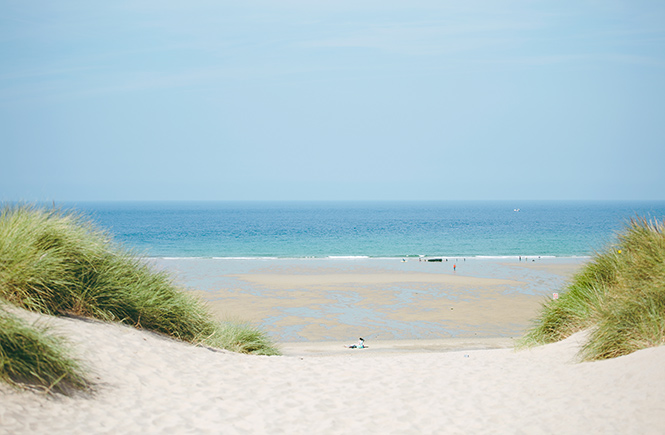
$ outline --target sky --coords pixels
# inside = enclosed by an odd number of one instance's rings
[[[665,200],[665,2],[640,0],[411,0],[151,1],[0,0],[0,201],[193,200]]]

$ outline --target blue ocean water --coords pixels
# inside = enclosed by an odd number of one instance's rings
[[[561,257],[588,256],[614,240],[614,236],[630,218],[637,216],[665,219],[665,202],[560,202],[528,201],[456,202],[105,202],[66,204],[63,208],[73,208],[92,218],[97,224],[111,232],[116,241],[147,257],[254,258],[400,257],[417,255],[454,257],[550,256]]]

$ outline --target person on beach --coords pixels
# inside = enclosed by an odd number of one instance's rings
[[[359,338],[359,340],[357,344],[350,345],[344,347],[351,348],[365,348],[364,341],[364,339],[363,338]]]

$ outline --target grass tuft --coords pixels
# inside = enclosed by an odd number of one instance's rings
[[[273,355],[278,352],[263,332],[243,324],[228,325],[215,321],[202,301],[178,288],[167,273],[155,271],[133,253],[112,242],[112,237],[79,214],[21,205],[4,207],[0,214],[0,298],[25,309],[52,315],[75,315],[123,323],[168,335],[184,341],[248,353]]]
[[[628,354],[640,349],[665,344],[665,223],[654,220],[650,221],[643,218],[635,218],[630,220],[623,232],[618,235],[616,244],[610,246],[603,252],[596,255],[572,280],[558,300],[549,300],[543,306],[531,329],[526,333],[519,344],[523,347],[554,342],[565,338],[580,330],[591,329],[589,340],[582,350],[581,355],[584,360],[604,359]]]
[[[211,337],[210,343],[219,343],[215,347],[221,347],[235,352],[253,354],[257,353],[265,355],[276,355],[280,353],[272,342],[268,340],[266,335],[259,329],[247,323],[238,321],[227,321],[220,324],[220,327],[215,336]]]
[[[30,325],[0,308],[0,379],[14,386],[23,387],[27,386],[40,389],[47,392],[54,391],[64,393],[79,389],[85,389],[88,385],[80,365],[68,355],[64,340],[49,333],[46,328]]]

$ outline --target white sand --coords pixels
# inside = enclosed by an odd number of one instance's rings
[[[0,385],[0,432],[13,434],[36,433],[347,433],[572,433],[663,434],[665,417],[665,346],[644,350],[617,359],[591,363],[574,363],[582,334],[559,343],[517,353],[510,349],[441,352],[442,347],[418,346],[368,342],[370,349],[354,350],[331,346],[332,352],[290,346],[287,356],[273,357],[248,356],[199,348],[121,326],[89,321],[46,318],[56,331],[69,337],[80,358],[89,366],[96,385],[94,394],[68,397],[16,391]]]

